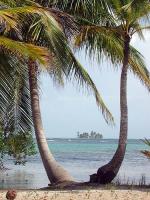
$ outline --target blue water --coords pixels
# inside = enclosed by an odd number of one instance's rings
[[[98,168],[109,161],[112,157],[117,147],[117,140],[114,139],[94,140],[64,139],[49,139],[48,142],[50,148],[56,159],[74,176],[77,181],[85,181],[89,180],[89,175],[95,173]],[[10,170],[0,173],[0,188],[17,188],[26,189],[46,187],[49,182],[46,176],[39,154],[29,159],[26,166],[14,166],[11,159],[6,162]],[[150,184],[150,161],[142,155],[140,151],[148,148],[142,141],[138,140],[128,140],[127,149],[126,155],[123,163],[118,175],[117,179],[119,178],[123,182],[139,182],[142,176],[145,176],[147,184]]]

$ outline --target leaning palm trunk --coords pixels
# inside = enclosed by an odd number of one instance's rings
[[[73,178],[69,175],[67,171],[60,166],[56,161],[50,151],[47,143],[43,128],[41,117],[39,101],[39,97],[37,81],[37,75],[38,71],[36,63],[31,60],[29,62],[29,79],[31,98],[31,103],[33,120],[36,137],[39,150],[45,169],[48,177],[51,183],[51,184],[55,184],[65,182],[69,182],[73,180]]]
[[[98,169],[97,174],[91,175],[91,182],[97,182],[101,184],[107,184],[111,182],[116,176],[120,168],[123,161],[125,155],[127,139],[128,127],[128,116],[127,97],[127,78],[128,64],[130,52],[129,46],[130,42],[130,38],[128,35],[125,37],[124,48],[124,55],[122,71],[121,76],[120,85],[121,83],[120,90],[120,106],[121,114],[120,129],[120,133],[118,147],[111,161],[107,164]]]

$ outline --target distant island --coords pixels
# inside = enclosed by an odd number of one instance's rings
[[[77,138],[80,139],[103,139],[103,135],[99,133],[97,133],[93,131],[89,132],[91,133],[86,132],[80,133],[81,132],[77,132]]]

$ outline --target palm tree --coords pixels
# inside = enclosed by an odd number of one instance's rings
[[[35,152],[32,134],[32,129],[31,110],[28,85],[27,71],[23,65],[21,65],[20,59],[16,58],[16,56],[12,55],[10,56],[4,53],[0,53],[0,125],[1,129],[0,134],[1,142],[0,140],[1,145],[1,149],[0,154],[3,159],[6,154],[13,157],[15,164],[26,164],[26,156],[34,155]],[[21,143],[23,145],[20,145],[20,141]]]
[[[31,5],[28,6],[24,5],[24,2],[19,4],[20,8],[16,8],[18,2],[15,0],[13,5],[7,4],[12,13],[16,11],[20,13],[22,9],[30,11],[30,18],[28,14],[28,19],[24,18],[24,24],[21,28],[20,34],[13,34],[13,30],[9,35],[9,37],[14,37],[16,41],[19,39],[23,41],[29,42],[37,45],[46,47],[49,49],[50,65],[46,66],[44,65],[42,69],[45,70],[52,75],[62,84],[63,76],[68,77],[74,77],[82,85],[84,85],[94,93],[98,105],[102,110],[102,112],[107,122],[114,121],[112,117],[99,94],[96,87],[88,74],[76,59],[73,54],[70,48],[62,27],[62,18],[63,16],[65,21],[68,16],[69,20],[67,22],[72,19],[67,15],[64,15],[60,12],[56,12],[56,10],[43,8],[39,5],[29,2],[34,5],[32,10],[37,10],[36,15],[31,15]],[[41,69],[41,65],[37,62],[31,57],[25,65],[28,69],[29,86],[31,102],[31,107],[34,127],[36,135],[38,145],[39,149],[43,162],[45,168],[49,179],[51,183],[69,182],[73,180],[66,170],[58,164],[51,153],[49,149],[43,129],[39,103],[38,75]]]
[[[92,53],[100,62],[104,56],[117,66],[122,63],[121,71],[120,88],[120,118],[121,116],[120,125],[120,134],[119,138],[118,147],[113,157],[109,163],[103,166],[98,169],[97,173],[91,176],[91,182],[97,182],[103,184],[111,182],[117,174],[119,170],[125,155],[127,141],[128,127],[128,117],[127,94],[127,72],[130,70],[139,78],[146,87],[150,88],[150,84],[149,73],[145,66],[142,55],[135,49],[130,45],[133,35],[136,34],[142,39],[144,38],[143,30],[150,29],[149,20],[150,6],[149,1],[129,0],[124,1],[118,0],[84,1],[77,0],[71,1],[64,0],[64,4],[58,0],[55,5],[70,13],[73,13],[78,21],[82,26],[80,33],[77,37],[75,43],[77,48],[81,49],[85,47],[87,54],[88,52],[91,58]]]
[[[106,30],[105,34],[112,34],[117,37],[122,41],[123,51],[121,75],[120,84],[120,112],[121,110],[120,117],[121,115],[120,124],[120,134],[119,138],[118,147],[113,157],[109,163],[99,168],[97,172],[95,181],[102,184],[106,184],[111,182],[117,174],[119,170],[125,155],[127,141],[128,125],[128,118],[127,95],[127,72],[130,67],[135,67],[132,69],[137,75],[136,69],[137,71],[137,66],[130,62],[134,62],[134,60],[131,61],[133,48],[129,45],[134,34],[137,33],[140,37],[144,37],[142,30],[149,28],[149,25],[143,25],[142,20],[148,15],[149,11],[149,5],[148,1],[143,1],[138,4],[137,1],[129,1],[125,2],[118,0],[116,1],[110,1],[109,14],[110,12],[110,18],[113,19],[113,24],[109,23],[110,21],[105,24],[104,27]],[[140,79],[144,79],[143,80],[149,88],[149,75],[148,71],[144,71],[142,67],[139,72],[138,70],[138,75],[140,75]],[[104,31],[100,29],[96,31]],[[132,66],[129,67],[129,65],[134,65]],[[138,68],[139,70],[139,65]]]
[[[20,131],[24,133],[31,130],[31,125],[32,123],[29,116],[30,112],[27,86],[25,78],[25,68],[23,64],[25,60],[29,58],[35,60],[44,65],[48,63],[47,59],[49,55],[48,49],[33,45],[29,43],[14,40],[14,39],[9,37],[10,32],[13,30],[13,32],[19,35],[18,25],[20,21],[18,19],[21,14],[27,15],[32,12],[38,12],[35,8],[30,6],[22,8],[19,7],[14,9],[8,8],[5,4],[6,1],[1,1],[0,4],[1,8],[0,13],[0,20],[1,18],[0,27],[0,114],[1,134],[3,133],[2,139],[3,137],[5,141],[9,136],[9,134],[15,134]],[[22,66],[22,70],[18,71],[18,64]],[[9,146],[9,155],[10,153],[10,144]],[[13,113],[14,117],[11,117]],[[29,134],[25,135],[29,137]],[[1,141],[3,146],[3,141]],[[11,150],[11,154],[13,153]],[[15,154],[12,155],[15,156]]]
[[[10,34],[13,32],[14,35],[19,35],[19,16],[22,14],[27,15],[33,11],[34,13],[35,8],[30,6],[22,8],[21,7],[13,9],[9,8],[6,8],[5,3],[7,1],[1,1],[0,6],[5,6],[0,11],[0,17],[1,21],[0,28],[0,91],[1,89],[0,98],[0,118],[10,111],[14,107],[18,105],[12,105],[21,99],[15,94],[21,95],[22,93],[26,93],[26,99],[22,100],[26,103],[28,102],[27,81],[25,77],[26,70],[24,66],[28,58],[38,61],[42,65],[47,65],[49,57],[49,53],[48,49],[25,42],[21,41],[14,40],[13,37],[11,39]],[[29,115],[27,103],[25,106],[27,112],[21,113],[21,106],[22,108],[24,103],[20,101],[22,104],[20,107],[20,113],[22,116],[22,120],[27,121],[29,126],[29,124],[28,113]],[[6,109],[9,104],[9,110]],[[22,128],[26,124],[22,124]],[[14,79],[17,77],[17,80]],[[19,126],[21,127],[21,123]]]
[[[44,46],[48,47],[53,55],[55,70],[57,69],[57,71],[53,71],[56,75],[59,71],[59,75],[61,74],[63,77],[63,73],[68,79],[69,76],[73,76],[79,81],[81,81],[81,84],[84,84],[94,91],[94,94],[96,98],[97,103],[101,106],[106,121],[110,120],[111,121],[113,120],[110,113],[106,108],[95,86],[90,77],[84,69],[75,58],[68,44],[66,37],[60,28],[61,23],[58,19],[58,13],[51,9],[48,10],[48,15],[53,14],[53,19],[56,24],[55,27],[51,22],[51,26],[44,23],[45,36],[43,32],[37,35],[40,36],[33,41],[33,42],[41,45],[41,42],[47,44]],[[55,184],[63,182],[69,182],[74,180],[63,167],[58,164],[51,153],[48,146],[43,129],[39,103],[39,96],[37,80],[37,74],[39,71],[39,66],[31,60],[29,62],[29,78],[31,97],[31,104],[33,116],[33,121],[38,145],[43,162],[46,171],[49,179],[52,184]],[[58,34],[55,36],[53,32],[54,31]],[[41,29],[37,31],[41,31]],[[29,37],[30,40],[30,34]]]

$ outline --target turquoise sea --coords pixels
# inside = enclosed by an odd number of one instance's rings
[[[89,175],[95,173],[98,168],[109,161],[112,157],[117,147],[117,139],[88,140],[90,139],[49,139],[48,142],[49,146],[53,153],[56,159],[74,176],[77,181],[89,181]],[[0,189],[10,188],[27,189],[31,189],[45,187],[47,186],[49,182],[46,176],[39,154],[38,154],[28,159],[28,163],[24,166],[14,166],[12,159],[6,159],[6,165],[10,170],[0,172]],[[117,178],[119,178],[122,182],[127,183],[125,182],[135,183],[139,182],[142,176],[145,176],[147,184],[150,184],[150,161],[142,155],[140,151],[149,148],[140,140],[128,140],[126,156]]]

